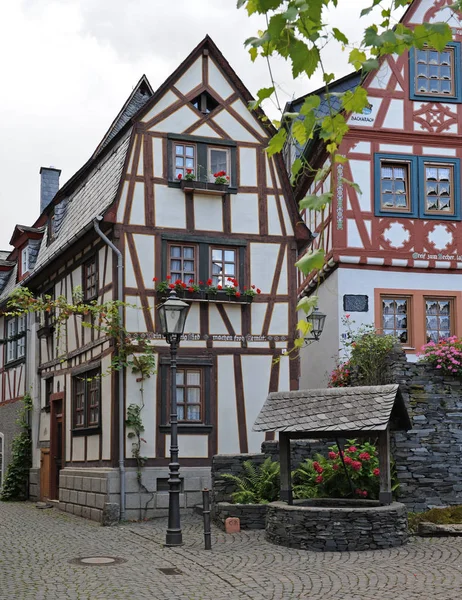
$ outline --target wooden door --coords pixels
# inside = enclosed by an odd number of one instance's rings
[[[50,495],[50,448],[41,448],[41,458],[40,462],[41,466],[40,471],[40,499],[44,501],[45,500],[49,499]]]
[[[56,399],[51,402],[51,427],[50,450],[50,466],[49,470],[50,474],[50,499],[59,499],[59,475],[60,471],[63,466],[63,443],[64,439],[63,432],[63,413],[62,409],[63,403],[63,399]]]

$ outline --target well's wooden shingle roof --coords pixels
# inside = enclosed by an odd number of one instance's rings
[[[293,391],[270,393],[253,427],[253,431],[274,431],[291,433],[334,434],[385,430],[389,423],[392,429],[410,429],[411,425],[407,410],[397,384],[390,385]]]

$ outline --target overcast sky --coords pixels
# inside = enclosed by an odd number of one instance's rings
[[[61,185],[75,173],[90,156],[142,74],[146,74],[155,90],[208,32],[251,92],[270,85],[266,63],[260,59],[253,65],[242,43],[264,26],[261,17],[248,18],[246,10],[236,10],[236,0],[12,0],[2,4],[2,34],[0,38],[0,53],[2,57],[0,108],[0,208],[0,249],[7,249],[15,224],[32,225],[39,214],[39,170],[41,166],[53,166],[62,169]],[[371,0],[340,0],[335,13],[328,16],[329,20],[348,34],[351,41],[358,41],[367,22],[363,19],[359,28],[358,19],[360,9],[371,4]],[[273,67],[281,103],[319,87],[322,83],[318,75],[311,80],[292,81],[288,64],[274,58]],[[329,47],[329,68],[339,76],[351,71],[339,45]],[[274,119],[278,116],[272,107],[266,107]]]

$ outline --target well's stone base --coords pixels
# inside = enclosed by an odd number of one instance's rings
[[[214,521],[220,528],[225,529],[225,522],[228,517],[240,518],[240,529],[265,529],[267,504],[234,504],[226,502],[220,502],[214,505],[214,513],[213,517]]]
[[[405,544],[408,538],[407,512],[404,504],[395,502],[388,506],[381,506],[371,501],[350,501],[346,506],[343,500],[329,500],[325,502],[321,500],[304,500],[290,507],[281,501],[267,504],[266,538],[273,543],[289,547],[317,551],[351,551],[388,548]]]

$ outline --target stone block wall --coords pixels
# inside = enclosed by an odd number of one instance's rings
[[[2,403],[0,405],[0,431],[3,435],[3,473],[6,474],[7,467],[11,459],[11,453],[12,443],[15,436],[20,433],[20,428],[16,422],[20,411],[23,407],[22,401],[18,400],[18,401]]]
[[[234,504],[226,502],[219,502],[214,507],[214,521],[220,528],[225,529],[225,522],[227,518],[231,517],[240,518],[240,529],[265,529],[266,515],[268,504]]]
[[[118,469],[90,469],[64,468],[60,474],[59,507],[64,511],[105,524],[118,521],[120,505],[120,482]],[[125,480],[126,492],[125,497],[126,503],[125,520],[138,520],[166,515],[170,496],[165,488],[157,489],[160,480],[164,482],[168,479],[168,467],[147,467],[142,470],[142,481],[144,488],[140,488],[137,479],[136,469],[126,469]],[[205,467],[189,467],[179,471],[182,482],[182,492],[180,496],[180,508],[189,509],[202,502],[202,491],[204,487],[210,488],[210,469]]]

